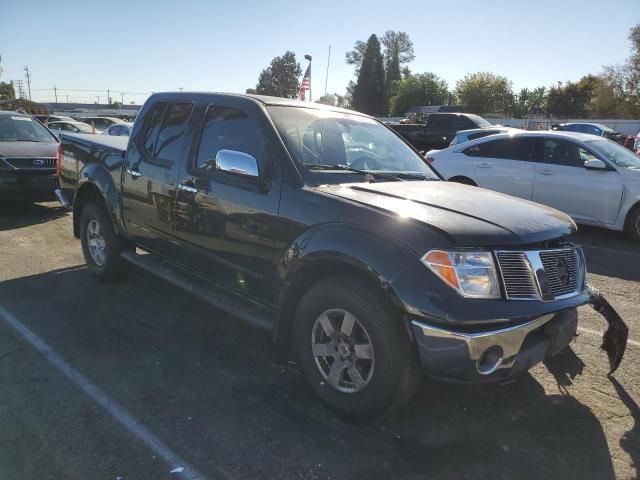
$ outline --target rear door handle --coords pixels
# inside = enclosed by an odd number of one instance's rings
[[[181,190],[192,193],[197,193],[198,191],[198,189],[194,187],[187,185],[183,184],[179,184],[178,187]]]
[[[549,169],[543,169],[538,172],[542,175],[546,175],[548,176],[552,175],[554,175],[557,173],[553,170]]]
[[[143,174],[137,170],[135,170],[128,168],[125,171],[133,177],[139,177]]]
[[[488,162],[479,162],[475,164],[477,165],[476,166],[480,168],[492,168],[493,164],[494,163]]]

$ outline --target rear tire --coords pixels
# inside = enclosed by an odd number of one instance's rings
[[[631,238],[636,241],[640,243],[640,206],[636,206],[630,213],[627,222],[627,231]]]
[[[311,287],[300,300],[294,316],[293,339],[300,368],[311,388],[324,403],[350,421],[369,419],[402,407],[410,400],[419,383],[417,354],[400,316],[392,315],[373,290],[355,278],[347,277],[332,277],[320,281]]]
[[[84,257],[88,268],[98,279],[108,281],[118,279],[124,268],[124,261],[120,255],[125,249],[125,244],[122,239],[116,232],[110,217],[104,207],[93,203],[87,203],[82,210],[80,224],[80,236]]]

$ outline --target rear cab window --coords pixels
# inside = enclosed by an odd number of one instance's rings
[[[142,148],[145,154],[145,161],[165,167],[170,168],[177,163],[180,155],[184,155],[184,137],[193,108],[193,103],[181,103],[159,102],[153,105],[147,116],[148,120],[142,138]]]

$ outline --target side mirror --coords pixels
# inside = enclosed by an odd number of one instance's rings
[[[259,176],[258,164],[256,159],[252,156],[243,152],[223,149],[216,154],[215,163],[216,170],[254,178],[258,178]]]
[[[602,161],[598,159],[589,159],[591,160],[586,160],[584,163],[584,167],[589,170],[602,170],[607,168],[606,164]]]

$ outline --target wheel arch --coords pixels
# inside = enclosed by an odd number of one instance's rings
[[[105,207],[113,223],[114,228],[118,234],[124,234],[124,229],[121,220],[120,197],[110,174],[104,170],[101,166],[94,164],[89,164],[80,174],[78,183],[74,197],[73,212],[73,227],[74,235],[79,238],[80,220],[82,210],[86,204],[93,201]]]
[[[284,254],[278,270],[278,280],[279,284],[273,335],[276,347],[285,347],[290,336],[294,313],[300,299],[309,288],[321,280],[333,276],[343,276],[352,277],[380,293],[385,305],[393,312],[403,315],[405,311],[402,301],[392,285],[393,278],[399,273],[404,262],[413,254],[404,246],[394,241],[382,238],[368,231],[343,227],[333,226],[306,233],[290,245]],[[353,249],[360,239],[369,242],[366,249]],[[405,322],[408,334],[412,337],[408,322]]]
[[[476,182],[471,178],[465,175],[457,175],[448,179],[449,182],[453,182],[474,186],[478,186]]]

